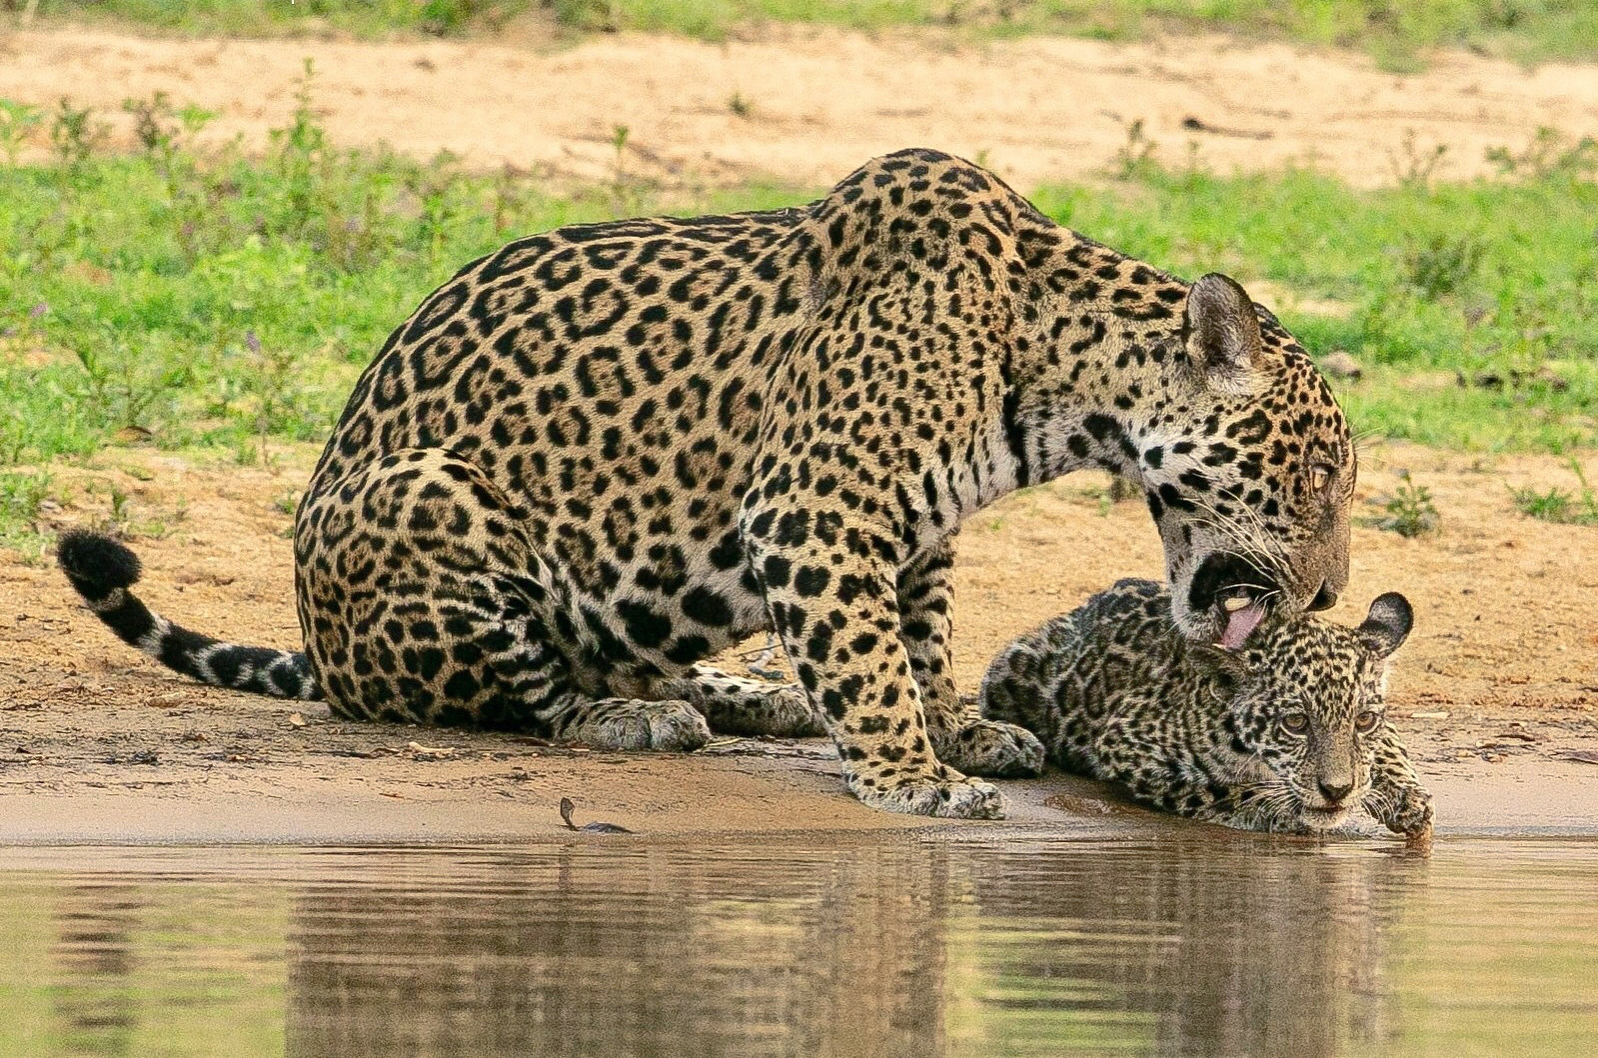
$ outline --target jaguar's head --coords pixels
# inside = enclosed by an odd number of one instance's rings
[[[1189,287],[1179,338],[1166,343],[1172,353],[1163,390],[1130,438],[1136,449],[1136,471],[1163,542],[1175,623],[1188,639],[1237,650],[1273,608],[1288,613],[1330,608],[1348,583],[1349,514],[1357,463],[1348,425],[1329,388],[1301,346],[1231,278],[1210,273]]]
[[[1340,826],[1370,793],[1377,740],[1385,727],[1385,691],[1388,659],[1406,639],[1413,625],[1412,609],[1402,594],[1387,593],[1374,600],[1366,620],[1356,628],[1334,625],[1301,615],[1269,622],[1237,652],[1217,651],[1233,674],[1221,684],[1229,690],[1229,719],[1237,744],[1270,769],[1267,798],[1277,820],[1316,831]]]

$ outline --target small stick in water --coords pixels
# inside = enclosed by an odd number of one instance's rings
[[[560,802],[559,809],[562,820],[567,829],[584,832],[595,833],[633,833],[632,831],[619,825],[606,822],[592,822],[579,827],[573,824],[571,817],[575,807],[573,801],[568,797],[563,797]]]

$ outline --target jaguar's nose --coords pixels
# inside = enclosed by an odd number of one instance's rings
[[[1319,590],[1308,606],[1309,612],[1319,612],[1332,608],[1336,603],[1339,597],[1337,592],[1331,589],[1328,582],[1324,581]]]
[[[1319,779],[1318,783],[1319,791],[1330,805],[1338,805],[1350,794],[1353,785],[1351,781],[1334,783]]]

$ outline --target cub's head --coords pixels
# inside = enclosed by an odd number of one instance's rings
[[[1330,608],[1347,583],[1350,509],[1356,473],[1355,453],[1347,423],[1328,386],[1300,345],[1231,278],[1211,273],[1192,283],[1186,299],[1179,342],[1162,405],[1136,438],[1139,476],[1164,544],[1174,621],[1186,637],[1236,650],[1272,608],[1293,612]]]
[[[1225,674],[1218,681],[1229,697],[1228,725],[1234,728],[1234,748],[1257,757],[1273,774],[1271,802],[1278,817],[1314,830],[1337,828],[1370,792],[1376,741],[1386,730],[1385,695],[1387,659],[1404,642],[1414,622],[1411,607],[1402,594],[1387,593],[1374,600],[1366,620],[1357,628],[1334,625],[1301,615],[1266,624],[1237,652],[1215,651]]]

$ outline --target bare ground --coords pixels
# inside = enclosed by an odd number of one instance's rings
[[[201,687],[175,676],[118,642],[78,603],[54,565],[0,560],[0,840],[409,840],[510,839],[551,831],[561,795],[580,802],[579,822],[600,818],[646,833],[919,827],[929,823],[866,810],[843,794],[831,748],[821,741],[724,740],[691,757],[593,753],[514,737],[333,721],[321,705],[283,702]],[[1400,466],[1433,491],[1443,521],[1435,535],[1412,541],[1365,526],[1355,529],[1352,590],[1331,617],[1355,624],[1377,593],[1400,589],[1417,607],[1417,631],[1400,655],[1391,695],[1393,715],[1439,798],[1439,832],[1587,830],[1598,817],[1597,529],[1539,523],[1514,512],[1506,485],[1566,483],[1569,468],[1546,456],[1479,461],[1408,446],[1381,446],[1364,460],[1359,506],[1390,489]],[[196,463],[145,449],[108,450],[83,469],[55,468],[76,500],[49,515],[56,525],[104,523],[110,484],[129,495],[122,517],[147,533],[134,542],[146,562],[145,598],[159,611],[200,630],[261,644],[297,646],[285,495],[304,481],[313,452],[286,451],[277,470]],[[1080,475],[1011,497],[966,523],[959,551],[957,677],[973,691],[989,658],[1009,639],[1126,575],[1160,575],[1158,540],[1141,504],[1108,504],[1100,477]],[[1056,777],[1007,785],[1016,824],[1074,834],[1141,819],[1107,804],[1096,785]]]
[[[1025,191],[1044,181],[1098,171],[1111,162],[1137,120],[1164,160],[1180,164],[1193,142],[1205,163],[1223,171],[1301,164],[1321,166],[1361,185],[1387,183],[1423,164],[1436,145],[1449,148],[1435,175],[1460,179],[1486,170],[1485,147],[1524,145],[1540,125],[1574,136],[1598,133],[1598,76],[1590,67],[1549,64],[1534,71],[1461,53],[1441,53],[1423,75],[1401,76],[1380,71],[1366,58],[1276,44],[1239,44],[1218,36],[1169,37],[1134,46],[1041,37],[977,44],[925,32],[869,36],[828,29],[776,28],[755,39],[717,44],[623,33],[556,51],[550,42],[361,44],[312,40],[254,41],[151,39],[100,31],[0,31],[0,97],[52,108],[63,95],[116,121],[121,142],[133,142],[122,100],[164,90],[179,104],[193,102],[220,114],[206,134],[215,142],[239,134],[258,147],[269,129],[286,124],[305,57],[319,70],[316,99],[336,144],[387,144],[423,158],[447,147],[478,168],[512,165],[579,180],[610,179],[618,173],[613,130],[627,126],[624,174],[691,188],[769,177],[791,186],[827,187],[872,156],[910,145],[937,147],[986,162]]]
[[[306,55],[322,70],[318,99],[336,143],[388,143],[421,156],[448,147],[480,166],[509,163],[577,180],[614,177],[613,126],[629,126],[626,172],[694,188],[766,174],[789,184],[826,185],[874,154],[916,142],[981,156],[1022,187],[1103,167],[1139,117],[1166,157],[1181,158],[1190,139],[1219,168],[1313,161],[1366,185],[1394,179],[1412,149],[1449,144],[1443,176],[1470,175],[1487,145],[1522,143],[1542,124],[1576,135],[1598,133],[1598,73],[1553,65],[1533,73],[1465,56],[1442,56],[1424,76],[1397,78],[1355,58],[1189,37],[1129,47],[1043,38],[973,47],[935,38],[798,31],[724,46],[625,35],[558,52],[483,44],[169,41],[90,32],[12,32],[0,37],[0,97],[52,106],[62,94],[116,113],[123,98],[161,90],[221,113],[209,134],[257,144],[292,111],[292,84]],[[324,710],[193,686],[130,651],[79,606],[56,569],[0,554],[0,841],[290,841],[513,839],[550,831],[560,795],[580,801],[579,821],[604,818],[646,833],[927,826],[929,822],[868,811],[843,795],[828,745],[728,739],[688,758],[589,753],[515,738],[334,722]],[[1394,445],[1367,454],[1361,502],[1392,488],[1400,466],[1433,490],[1443,523],[1436,535],[1412,541],[1364,527],[1355,531],[1353,588],[1333,617],[1355,623],[1378,592],[1401,589],[1416,603],[1418,626],[1392,685],[1393,713],[1439,798],[1439,831],[1590,830],[1598,815],[1598,530],[1549,525],[1515,514],[1506,484],[1571,484],[1562,460],[1526,457],[1480,460]],[[147,564],[146,598],[171,616],[204,631],[268,645],[297,646],[286,500],[303,483],[314,453],[289,449],[273,471],[200,463],[140,449],[110,449],[82,468],[52,467],[77,499],[48,516],[57,526],[104,522],[109,484],[132,497],[123,515]],[[1102,501],[1103,481],[1081,476],[1012,497],[967,523],[959,567],[958,679],[974,691],[987,658],[1010,638],[1126,575],[1160,575],[1157,538],[1141,507]],[[1159,825],[1107,803],[1095,785],[1053,777],[1007,785],[1017,823],[1071,834],[1108,825]],[[735,93],[753,108],[742,118],[729,105]]]

